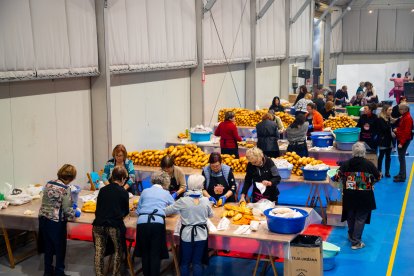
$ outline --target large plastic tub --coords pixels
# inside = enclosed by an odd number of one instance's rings
[[[276,217],[269,214],[273,208],[271,208],[264,211],[264,215],[266,216],[268,225],[268,228],[271,232],[283,234],[294,234],[298,233],[302,231],[305,225],[306,219],[307,218],[309,214],[305,210],[293,208],[290,208],[299,212],[303,215],[303,217],[295,218],[286,218]]]
[[[284,168],[278,168],[278,170],[279,174],[282,179],[289,179],[291,177],[291,173],[292,169]]]
[[[336,136],[336,141],[339,142],[357,142],[359,139],[359,134],[361,130],[362,129],[354,127],[352,128],[340,128],[333,131]]]
[[[348,115],[359,116],[360,116],[360,112],[361,106],[346,106],[346,108]]]
[[[210,141],[211,135],[213,133],[209,132],[210,133],[204,133],[190,132],[191,136],[191,140],[197,142],[206,142]]]
[[[327,131],[318,131],[316,132],[311,132],[311,136],[333,136],[333,134],[331,132]]]
[[[323,170],[307,170],[303,168],[302,167],[303,175],[303,176],[305,180],[320,181],[326,180],[327,176],[327,173],[329,169]]]
[[[334,139],[333,136],[311,136],[313,146],[316,147],[328,147],[333,145],[333,144]]]
[[[352,146],[356,143],[354,142],[340,142],[336,141],[336,147],[338,150],[347,151],[352,151]]]

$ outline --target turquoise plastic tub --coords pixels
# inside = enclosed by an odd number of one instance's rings
[[[200,142],[206,142],[210,141],[211,134],[213,133],[209,132],[210,133],[204,133],[190,132],[191,136],[191,141]]]
[[[343,128],[337,129],[333,131],[336,137],[336,141],[339,142],[357,142],[359,139],[359,134],[361,130],[362,129],[354,127],[352,128]]]

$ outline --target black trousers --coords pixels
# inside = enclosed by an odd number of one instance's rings
[[[233,149],[227,148],[221,148],[221,154],[224,154],[235,155],[235,158],[238,159],[239,159],[239,157],[238,148],[231,148]]]
[[[142,262],[143,274],[146,276],[156,276],[160,275],[160,269],[161,259],[168,258],[168,251],[166,243],[165,235],[166,235],[165,229],[165,225],[160,223],[145,223],[143,224],[137,224],[137,231],[136,238],[137,246],[139,251],[135,255],[142,258]]]
[[[294,151],[301,157],[308,157],[308,150],[306,142],[299,144],[293,143],[289,143],[288,148],[287,146],[287,150],[288,152],[292,152]]]
[[[276,158],[280,156],[280,152],[278,151],[263,151],[263,152],[267,157]]]
[[[406,179],[406,162],[405,158],[406,156],[406,152],[410,143],[408,140],[402,148],[398,148],[397,146],[398,153],[398,157],[400,165],[400,167],[398,176],[403,179]]]
[[[382,171],[382,162],[385,155],[385,173],[388,174],[389,174],[390,170],[391,158],[391,152],[392,148],[389,148],[385,149],[381,149],[379,150],[378,165],[377,167],[380,172]]]
[[[361,241],[363,230],[368,217],[369,216],[371,211],[369,210],[347,210],[348,235],[352,243],[352,245],[357,245],[362,242]]]
[[[59,276],[64,275],[65,263],[64,265],[65,260],[67,240],[67,222],[56,222],[51,220],[44,217],[39,217],[39,232],[41,236],[42,244],[44,251],[44,275],[54,275]],[[55,268],[53,268],[53,256],[56,255],[56,261]]]

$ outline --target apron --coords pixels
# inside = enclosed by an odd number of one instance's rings
[[[170,183],[169,188],[168,188],[171,195],[179,190],[180,186],[177,182],[176,178],[174,177],[173,176],[170,180]],[[182,197],[182,194],[180,194],[180,196],[179,194],[175,200],[177,200]]]
[[[152,213],[140,213],[139,216],[142,215],[147,215],[148,217],[147,224],[151,224],[151,221],[155,221],[155,216],[159,216],[159,217],[163,218],[164,224],[164,229],[162,234],[159,238],[161,239],[161,246],[162,246],[161,250],[161,254],[160,258],[163,259],[168,259],[169,257],[166,238],[165,221],[165,216],[163,215],[157,214],[158,210],[159,209],[155,209]],[[139,244],[138,234],[138,230],[136,234],[137,235],[136,240],[136,244],[135,248],[134,255],[138,257],[142,257],[143,253],[144,254],[148,252],[145,252],[146,248],[143,248],[143,246]]]
[[[225,175],[217,176],[219,177],[210,175],[210,183],[208,183],[208,185],[207,192],[212,196],[218,201],[219,200],[221,196],[225,195],[230,189],[230,187],[227,182],[224,176]],[[214,189],[214,187],[218,185],[218,184],[222,185],[224,187],[223,192],[222,194],[215,194]],[[225,200],[227,201],[225,202],[234,202],[234,195]]]
[[[197,235],[197,228],[201,228],[202,230],[207,229],[208,232],[208,229],[207,224],[187,225],[183,225],[183,223],[180,229],[180,242],[183,242],[182,238],[181,240],[182,235],[182,231],[183,231],[185,227],[190,227],[192,228],[191,233],[191,243],[194,243],[194,240]],[[205,245],[204,252],[202,258],[202,264],[207,265],[209,264],[208,247],[208,237],[206,241],[206,247]],[[184,254],[181,252],[182,248],[182,246],[180,246],[180,255]]]

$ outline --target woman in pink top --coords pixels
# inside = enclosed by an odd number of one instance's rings
[[[408,78],[406,77],[402,78],[402,76],[399,72],[397,75],[397,78],[393,77],[396,75],[394,74],[393,73],[391,79],[389,80],[394,82],[394,87],[389,93],[390,98],[393,94],[395,98],[398,105],[400,101],[400,97],[403,95],[404,89],[404,82],[408,82]]]

